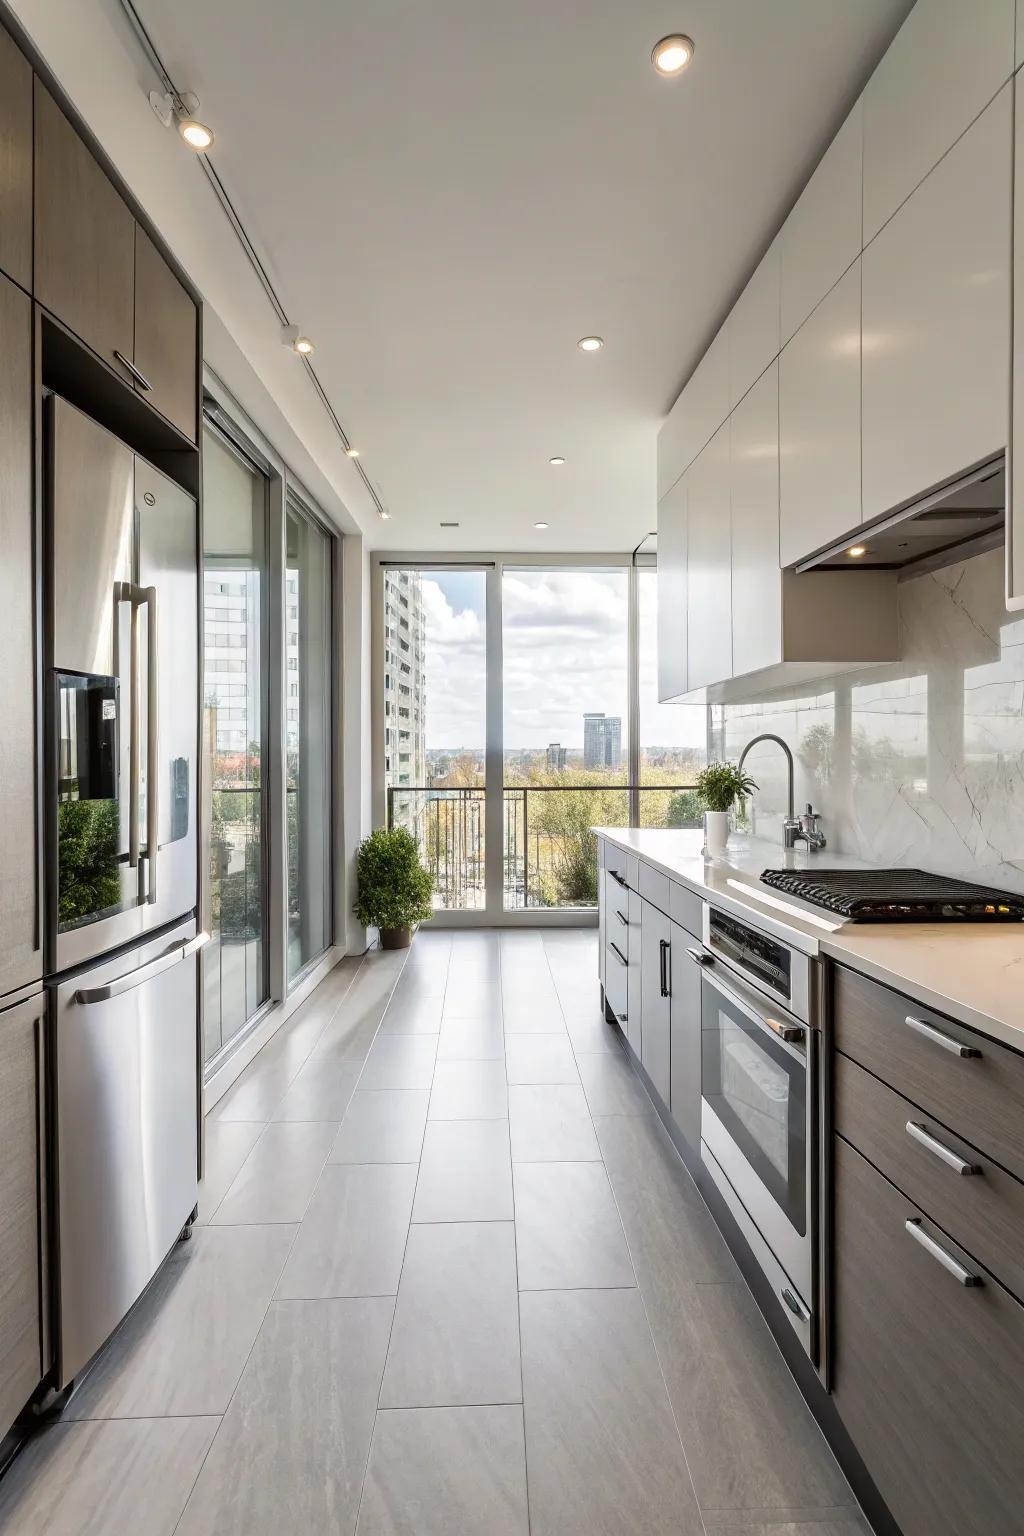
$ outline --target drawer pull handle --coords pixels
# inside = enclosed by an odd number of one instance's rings
[[[629,966],[626,958],[617,947],[614,942],[609,941],[609,947],[623,966]]]
[[[810,1312],[789,1287],[784,1287],[781,1292],[782,1299],[789,1310],[804,1324],[808,1324],[812,1318]]]
[[[920,1218],[910,1218],[905,1221],[905,1228],[909,1235],[933,1258],[964,1287],[980,1287],[983,1283],[981,1277],[971,1272],[965,1268],[923,1229]]]
[[[116,348],[113,354],[115,358],[132,376],[134,380],[143,390],[148,392],[152,390],[152,384],[133,363]]]
[[[625,878],[610,868],[608,872],[617,883],[618,883],[620,887],[628,891],[630,888]]]
[[[628,927],[629,925],[629,920],[617,908],[614,913],[623,926]]]
[[[911,1138],[961,1176],[977,1175],[982,1171],[979,1167],[964,1160],[956,1153],[930,1134],[923,1125],[907,1120],[906,1131]]]
[[[982,1054],[979,1050],[960,1041],[915,1016],[908,1014],[905,1018],[905,1024],[928,1040],[960,1058],[978,1058]]]

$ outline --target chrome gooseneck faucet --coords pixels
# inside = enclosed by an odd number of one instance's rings
[[[775,733],[762,733],[751,739],[742,750],[738,764],[740,772],[750,750],[759,743],[770,741],[776,743],[786,756],[788,773],[787,792],[787,814],[783,824],[784,849],[792,851],[798,841],[804,841],[809,851],[816,851],[825,846],[826,840],[819,827],[819,819],[809,803],[804,815],[798,819],[795,815],[794,804],[794,759],[788,744]]]

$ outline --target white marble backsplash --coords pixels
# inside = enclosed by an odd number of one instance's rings
[[[1024,614],[1008,614],[1003,601],[1003,551],[999,549],[898,586],[902,663],[840,676],[801,696],[742,705],[714,706],[710,713],[710,755],[736,760],[746,741],[763,730],[785,738],[796,758],[797,813],[809,799],[822,814],[830,849],[884,865],[911,866],[962,876],[1024,894]],[[754,747],[746,764],[760,787],[750,812],[759,835],[777,836],[785,806],[785,759],[776,745]]]

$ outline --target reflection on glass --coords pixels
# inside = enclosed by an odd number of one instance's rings
[[[434,877],[434,906],[439,909],[482,909],[485,904],[485,814],[486,676],[485,637],[486,574],[483,570],[421,571],[411,568],[387,568],[384,573],[384,762],[391,824],[405,827],[417,838],[422,858]]]
[[[703,704],[660,703],[658,699],[657,664],[658,585],[656,568],[643,567],[637,573],[639,741],[639,785],[644,786],[639,795],[639,826],[695,829],[703,826],[703,814],[691,785],[707,759],[707,711]]]
[[[203,952],[205,1058],[207,1062],[235,1037],[269,995],[266,946],[265,817],[262,780],[266,724],[264,701],[264,608],[267,500],[265,476],[240,457],[219,435],[208,429],[204,441],[204,778],[208,796],[204,811],[204,922],[213,937]]]
[[[298,508],[290,505],[287,512],[287,547],[285,609],[288,878],[288,974],[289,980],[331,943],[331,602],[331,539],[322,528]]]
[[[123,908],[138,891],[138,874],[128,868],[127,847],[123,845],[119,794],[119,682],[115,677],[60,672],[56,673],[58,748],[58,929],[63,932],[103,918]]]

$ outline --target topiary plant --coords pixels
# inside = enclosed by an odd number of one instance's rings
[[[740,772],[734,763],[711,763],[698,773],[695,786],[698,798],[705,809],[712,812],[729,812],[737,798],[747,795],[758,786],[748,774]]]
[[[357,858],[358,898],[354,909],[361,925],[378,927],[382,934],[382,942],[388,942],[385,936],[431,918],[432,875],[420,862],[417,842],[405,828],[381,829],[370,834],[360,845]]]

